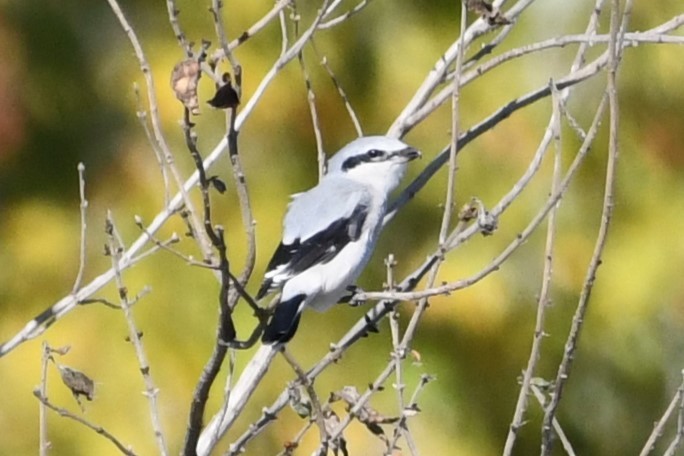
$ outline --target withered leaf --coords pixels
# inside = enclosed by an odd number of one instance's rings
[[[93,380],[91,379],[85,374],[79,371],[63,365],[59,365],[58,367],[62,381],[69,388],[76,399],[80,403],[79,398],[81,395],[85,396],[88,401],[92,401],[94,397],[95,387]]]
[[[198,83],[201,76],[200,63],[194,59],[186,59],[175,66],[171,75],[171,86],[174,91],[176,96],[193,115],[199,115],[199,104],[197,91],[198,87]]]
[[[223,79],[224,84],[220,87],[218,89],[212,99],[207,101],[208,104],[215,108],[220,109],[236,108],[240,103],[237,91],[233,88],[230,77],[230,74],[224,72]]]

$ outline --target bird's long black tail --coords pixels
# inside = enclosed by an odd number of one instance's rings
[[[262,337],[262,342],[266,344],[281,343],[288,342],[294,335],[297,329],[299,323],[301,312],[301,308],[306,295],[299,294],[285,301],[280,301],[275,308],[275,312],[266,328]]]

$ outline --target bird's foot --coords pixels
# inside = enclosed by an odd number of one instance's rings
[[[353,307],[357,307],[365,303],[365,300],[359,299],[355,297],[365,292],[359,286],[351,285],[346,287],[347,293],[340,299],[340,303],[347,304]]]

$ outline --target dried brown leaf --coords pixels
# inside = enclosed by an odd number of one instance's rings
[[[201,76],[200,63],[194,59],[186,59],[175,66],[171,75],[171,86],[174,91],[176,96],[193,115],[199,114],[199,104],[197,91],[199,80]]]

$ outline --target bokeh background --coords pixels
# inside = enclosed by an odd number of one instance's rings
[[[35,315],[70,292],[78,267],[79,229],[77,162],[86,164],[88,211],[86,282],[108,269],[110,260],[103,256],[105,212],[111,210],[125,241],[137,238],[134,214],[149,222],[163,205],[163,187],[156,160],[137,119],[133,83],[145,85],[130,45],[106,2],[0,2],[0,339],[7,340]],[[684,91],[684,50],[676,45],[643,45],[627,51],[620,71],[621,147],[614,221],[559,419],[579,454],[635,454],[641,447],[681,381],[684,364],[684,216]],[[515,404],[519,377],[529,354],[543,262],[543,230],[539,230],[499,271],[467,290],[433,300],[413,345],[421,359],[406,362],[405,374],[409,392],[424,372],[436,377],[419,398],[421,413],[409,422],[422,454],[490,455],[501,452]],[[36,454],[38,446],[38,404],[31,392],[39,384],[41,341],[72,348],[60,361],[87,373],[97,381],[97,398],[86,406],[86,418],[105,427],[142,455],[156,453],[143,386],[121,313],[93,304],[74,311],[40,338],[22,345],[0,361],[0,455]],[[359,115],[366,133],[384,133],[447,45],[458,35],[460,5],[453,1],[377,1],[345,25],[320,34],[317,49],[326,56]],[[162,419],[172,454],[180,449],[193,387],[212,346],[216,316],[217,283],[209,272],[188,266],[172,255],[160,252],[124,273],[131,293],[149,284],[153,292],[134,307],[160,393]],[[276,79],[240,133],[240,148],[257,222],[258,264],[249,289],[255,292],[278,236],[288,196],[316,183],[315,144],[302,76],[295,60]],[[553,379],[598,229],[607,143],[605,130],[561,206],[551,306],[538,376]],[[551,109],[548,99],[513,116],[462,151],[456,195],[460,205],[476,195],[492,206],[525,169],[542,135]],[[168,86],[169,71],[183,57],[169,26],[164,3],[126,0],[121,4],[139,35],[154,74],[163,126],[179,167],[188,174],[193,168],[178,123],[183,111]],[[384,257],[391,252],[397,256],[399,277],[415,269],[435,247],[446,179],[443,170],[391,224],[360,284],[371,291],[382,288]],[[469,127],[501,105],[560,74],[569,66],[575,46],[530,56],[490,74],[463,90],[462,126]],[[506,213],[495,236],[476,239],[449,257],[439,279],[456,280],[480,269],[514,238],[545,200],[551,166],[547,163],[540,177]],[[561,34],[583,31],[592,1],[539,0],[522,17],[502,50]],[[358,343],[315,383],[321,398],[345,384],[365,388],[387,362],[390,346],[386,322],[380,333]],[[341,306],[324,315],[307,314],[290,350],[306,368],[319,358],[364,311]],[[326,150],[331,153],[356,135],[335,89],[310,48],[305,54],[312,77]],[[54,455],[115,455],[114,446],[92,432],[51,414],[48,431]],[[236,52],[244,70],[245,96],[249,96],[280,51],[280,31],[274,24]],[[226,158],[222,158],[211,171],[229,182],[229,192],[214,197],[218,221],[226,227],[232,263],[240,266],[244,260],[244,235]],[[411,177],[449,141],[450,116],[446,106],[409,134],[406,140],[424,151],[425,159],[412,166]],[[275,454],[305,423],[287,410],[265,435],[249,446],[247,454]],[[630,30],[645,30],[683,12],[679,0],[636,1]],[[278,359],[238,427],[244,426],[269,404],[294,374]],[[214,37],[208,2],[178,1],[181,23],[191,40]],[[224,19],[231,37],[236,37],[270,8],[272,1],[225,2]],[[209,152],[224,133],[224,114],[204,107],[197,123],[201,151]],[[602,79],[579,88],[569,107],[586,126],[600,94]],[[540,408],[533,402],[515,454],[534,454],[539,448]],[[346,432],[351,454],[380,454],[382,443],[357,423]],[[50,366],[49,397],[59,405],[79,409]],[[371,404],[389,417],[397,413],[395,394],[390,385]],[[564,149],[569,161],[578,143],[566,127]],[[238,312],[238,328],[246,332],[254,323],[247,312]],[[318,436],[314,429],[298,454],[309,454]],[[163,229],[162,237],[184,228],[176,219]],[[200,99],[211,98],[211,83],[203,78]],[[116,290],[110,286],[98,296],[116,300]],[[178,248],[197,255],[190,241]],[[250,353],[238,353],[238,370]]]

